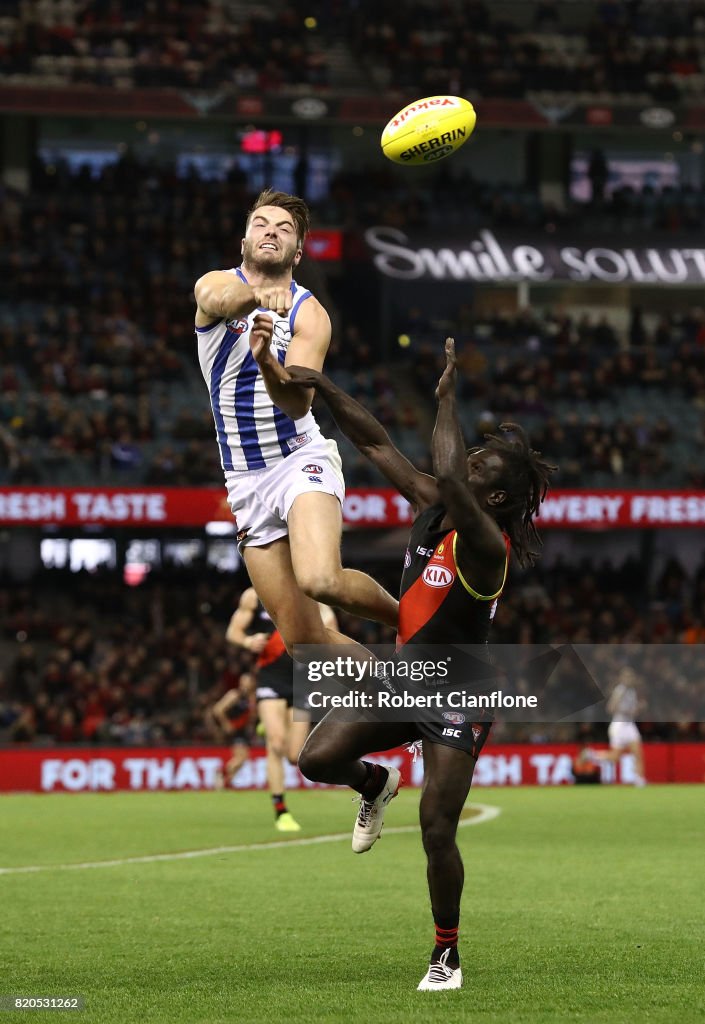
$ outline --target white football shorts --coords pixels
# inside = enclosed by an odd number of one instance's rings
[[[622,749],[628,747],[630,744],[641,741],[641,736],[637,726],[634,722],[624,721],[612,721],[608,728],[608,738],[611,749]]]
[[[335,441],[319,436],[273,466],[260,470],[225,473],[229,504],[237,524],[237,537],[240,550],[246,546],[263,546],[288,534],[287,519],[294,500],[301,494],[316,491],[333,495],[339,499],[342,508],[345,495],[345,486],[340,455]]]

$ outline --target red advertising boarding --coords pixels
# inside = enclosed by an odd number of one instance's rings
[[[0,792],[77,793],[88,792],[209,790],[214,788],[217,773],[229,756],[228,749],[219,747],[141,748],[17,748],[0,750]],[[568,785],[573,783],[572,764],[578,748],[572,744],[536,745],[490,745],[477,761],[473,788]],[[651,783],[705,782],[705,743],[655,743],[644,745],[646,776]],[[420,786],[423,775],[422,758],[414,759],[408,749],[400,748],[373,758],[400,768],[405,786]],[[262,790],[267,787],[265,751],[259,749],[252,752],[248,762],[235,779],[234,788]],[[616,767],[606,763],[602,768],[603,783],[630,783],[634,781],[633,759],[627,754]],[[287,766],[286,789],[323,788],[304,779],[295,767]]]
[[[0,488],[0,526],[85,525],[122,526],[202,526],[214,520],[233,521],[224,490],[219,488],[58,488],[30,487]],[[580,491],[552,490],[542,506],[538,524],[539,528],[596,529],[679,527],[705,527],[705,491]],[[411,522],[410,508],[405,499],[392,489],[350,488],[345,499],[344,518],[348,526],[362,528],[406,526]]]

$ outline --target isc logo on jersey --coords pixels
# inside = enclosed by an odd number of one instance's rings
[[[422,575],[423,582],[432,587],[437,588],[443,588],[451,586],[455,578],[454,574],[450,569],[443,565],[439,565],[429,564],[425,569]]]

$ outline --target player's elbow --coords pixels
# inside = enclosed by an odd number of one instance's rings
[[[280,406],[285,415],[295,421],[304,418],[310,410],[311,406],[311,401],[304,396],[296,396],[292,394],[287,396],[286,407]]]
[[[196,283],[194,287],[194,295],[199,309],[207,315],[215,316],[220,315],[218,296],[217,292],[207,274],[200,278]]]
[[[446,504],[453,502],[457,497],[462,486],[461,482],[456,474],[449,470],[442,469],[434,473],[439,493],[442,501]]]
[[[458,484],[458,477],[456,472],[449,468],[443,467],[436,467],[434,473],[436,481],[439,487],[451,487]]]

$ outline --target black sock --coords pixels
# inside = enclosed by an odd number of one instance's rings
[[[287,808],[283,794],[272,794],[271,798],[274,806],[275,814],[276,818],[287,812]]]
[[[389,774],[388,769],[380,765],[369,762],[361,761],[367,772],[367,777],[360,792],[365,800],[371,802],[381,793],[387,781]]]

